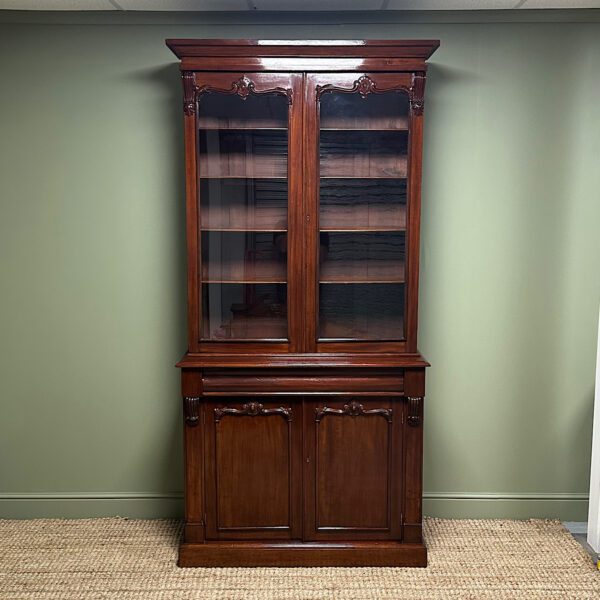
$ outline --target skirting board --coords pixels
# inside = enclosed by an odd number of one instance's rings
[[[0,493],[0,518],[13,519],[52,518],[85,518],[119,516],[134,518],[181,518],[183,514],[182,493],[116,493]],[[424,515],[446,518],[555,518],[565,521],[585,521],[587,517],[588,494],[578,493],[424,493]]]

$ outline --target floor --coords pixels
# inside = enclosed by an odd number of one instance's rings
[[[385,568],[211,568],[181,569],[176,566],[177,550],[182,528],[181,522],[168,520],[132,520],[113,518],[109,519],[0,521],[0,600],[435,600],[600,600],[600,573],[589,556],[559,521],[451,520],[427,518],[424,523],[424,533],[429,552],[427,569]]]

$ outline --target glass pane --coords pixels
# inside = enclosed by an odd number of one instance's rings
[[[252,95],[245,99],[238,96],[213,93],[201,96],[199,106],[199,143],[198,154],[200,217],[202,305],[201,340],[284,340],[288,338],[287,305],[288,191],[287,187],[288,121],[288,105],[286,97],[275,95]]]
[[[363,98],[359,94],[325,93],[320,98],[320,193],[319,336],[321,340],[404,340],[406,239],[408,116],[408,98],[404,92],[390,92],[382,94],[370,94]]]

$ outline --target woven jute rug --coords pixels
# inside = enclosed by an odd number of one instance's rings
[[[426,519],[425,533],[429,551],[428,569],[386,568],[232,568],[180,569],[175,564],[181,525],[178,521],[109,519],[65,520],[0,521],[0,599],[5,600],[60,600],[109,599],[130,600],[213,599],[292,600],[345,599],[593,599],[600,598],[600,575],[591,559],[559,522],[536,520],[525,521],[457,520]]]

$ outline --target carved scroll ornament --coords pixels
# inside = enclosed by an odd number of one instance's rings
[[[200,95],[204,93],[220,93],[228,95],[237,94],[244,101],[251,95],[277,94],[287,96],[288,104],[292,104],[292,88],[277,87],[266,89],[257,89],[254,82],[244,75],[232,83],[230,88],[221,88],[208,84],[198,86],[195,81],[195,75],[193,71],[183,71],[182,76],[184,91],[184,100],[183,105],[185,114],[189,116],[196,114],[198,100]]]
[[[343,409],[336,409],[325,406],[315,409],[315,419],[318,423],[325,415],[335,415],[342,416],[346,415],[352,417],[378,415],[383,416],[388,422],[392,422],[392,409],[384,408],[369,409],[365,410],[364,405],[354,400],[344,405]]]
[[[323,93],[333,92],[346,93],[359,93],[363,99],[372,93],[376,94],[397,91],[402,91],[408,93],[410,109],[414,115],[422,115],[424,107],[424,91],[425,77],[424,73],[414,73],[412,76],[411,86],[407,87],[401,84],[396,86],[388,87],[382,89],[378,88],[377,83],[367,75],[363,75],[356,80],[350,88],[337,86],[332,84],[320,85],[316,85],[316,96],[318,101]]]
[[[281,415],[288,421],[292,421],[292,412],[291,408],[279,407],[275,408],[265,409],[261,403],[255,402],[250,402],[243,405],[241,409],[227,407],[217,408],[214,409],[214,418],[215,422],[219,422],[223,416],[227,415],[236,416],[260,416]]]

